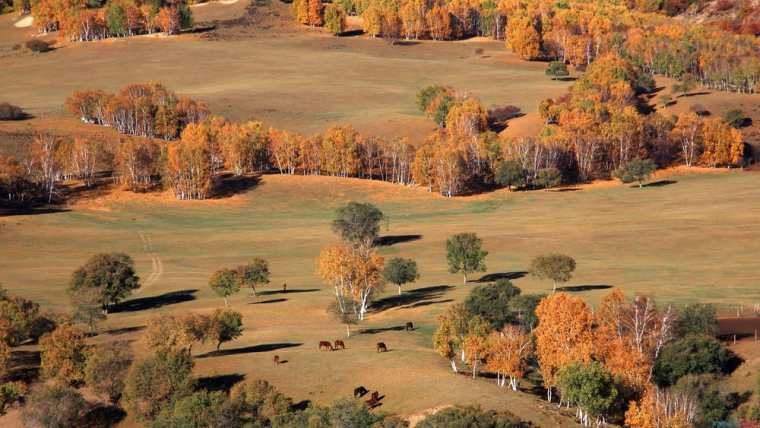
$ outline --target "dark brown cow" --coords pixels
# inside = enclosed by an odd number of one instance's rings
[[[405,330],[408,331],[412,331],[414,330],[414,326],[412,322],[407,322],[405,326]]]
[[[386,344],[382,342],[378,342],[376,346],[377,346],[377,351],[378,353],[383,352],[387,352],[388,350]]]
[[[343,341],[341,340],[335,340],[334,343],[334,349],[345,349],[345,345]]]
[[[376,400],[374,401],[379,401],[379,391],[373,391],[371,395],[371,399]]]
[[[361,386],[360,386],[354,389],[354,396],[355,398],[359,398],[365,395],[369,392],[365,387]]]
[[[273,363],[276,365],[279,365],[281,363],[280,358],[278,355],[274,355],[273,359]]]
[[[320,341],[319,344],[319,350],[326,350],[333,351],[334,349],[330,341]]]

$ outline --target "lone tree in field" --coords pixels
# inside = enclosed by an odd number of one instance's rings
[[[544,188],[545,191],[562,183],[562,175],[560,171],[556,168],[546,168],[538,171],[537,176],[535,180],[539,187]]]
[[[250,263],[236,267],[237,278],[241,286],[250,288],[254,296],[256,296],[256,286],[270,283],[269,276],[270,274],[267,260],[256,256]]]
[[[223,298],[226,306],[228,306],[228,296],[237,293],[240,289],[240,282],[237,273],[233,270],[224,268],[217,271],[210,277],[209,284],[210,288],[218,295]]]
[[[96,289],[99,295],[99,299],[103,312],[107,314],[109,306],[114,305],[130,295],[132,291],[140,287],[139,278],[135,273],[133,260],[128,255],[121,253],[101,253],[92,257],[81,267],[72,274],[69,286],[69,292],[72,296],[91,292],[91,289]]]
[[[504,160],[498,165],[495,176],[496,183],[505,187],[511,191],[512,187],[519,188],[525,185],[527,173],[520,163],[514,160]]]
[[[572,257],[560,254],[547,254],[545,255],[537,256],[531,263],[530,271],[532,275],[542,279],[549,279],[553,281],[553,292],[556,292],[557,283],[563,283],[569,281],[576,266],[576,262]]]
[[[455,235],[448,239],[446,244],[447,252],[447,259],[450,273],[456,273],[461,272],[463,275],[463,282],[467,283],[469,273],[487,270],[484,261],[488,253],[482,249],[482,240],[474,233],[463,233]]]
[[[569,75],[569,72],[566,65],[563,61],[553,61],[549,63],[549,64],[545,72],[546,75],[552,77],[552,80],[556,80],[559,77],[565,77]]]
[[[645,159],[637,158],[632,160],[627,164],[615,172],[615,175],[624,183],[628,183],[637,182],[640,189],[643,187],[643,182],[647,180],[652,175],[656,169],[656,165],[651,159]]]
[[[401,295],[401,288],[404,284],[416,281],[420,276],[418,272],[417,263],[413,259],[395,257],[389,260],[385,266],[383,273],[383,276],[386,281],[397,285],[398,289],[398,295]]]
[[[345,206],[338,209],[332,224],[333,231],[339,235],[343,240],[357,248],[369,249],[374,245],[374,241],[377,237],[380,229],[380,223],[385,218],[383,213],[376,207],[369,203],[351,202]]]
[[[224,309],[218,309],[212,317],[211,332],[210,337],[217,343],[216,348],[218,352],[222,343],[236,339],[242,335],[242,315],[236,311]]]

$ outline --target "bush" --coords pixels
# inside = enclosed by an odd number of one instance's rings
[[[723,374],[730,373],[738,364],[741,360],[732,351],[726,348],[716,339],[706,336],[691,335],[677,341],[665,347],[655,363],[653,373],[655,382],[661,386],[669,386],[675,384],[681,377],[691,374]]]
[[[26,47],[30,50],[37,53],[42,53],[47,52],[52,50],[51,44],[42,40],[36,39],[32,39],[25,43]]]
[[[622,167],[615,171],[615,175],[624,183],[628,183],[637,182],[639,188],[643,188],[643,182],[649,178],[653,174],[656,169],[656,165],[652,160],[636,158],[632,160]]]
[[[751,119],[746,116],[742,111],[738,109],[734,109],[729,111],[725,114],[724,119],[730,126],[737,129],[742,128],[751,124]]]
[[[521,290],[513,285],[508,279],[502,279],[493,284],[484,285],[473,288],[464,303],[468,313],[472,316],[480,316],[489,322],[494,329],[500,329],[506,324],[515,322],[516,319],[510,308],[510,301],[520,294]]]
[[[124,380],[128,369],[130,365],[132,356],[128,342],[124,341],[117,341],[98,345],[88,357],[85,367],[85,381],[97,393],[104,395],[110,399],[112,403],[117,402],[124,388]]]
[[[191,373],[193,365],[192,358],[187,351],[159,353],[142,361],[135,362],[129,371],[125,385],[124,392],[129,411],[142,420],[153,420],[170,400],[178,399],[191,393],[193,384]]]
[[[25,112],[19,107],[8,103],[4,102],[0,104],[0,120],[20,120],[25,118],[26,116]]]
[[[0,415],[4,414],[8,406],[23,399],[27,392],[27,386],[22,382],[7,382],[0,385]]]
[[[214,392],[200,391],[177,400],[169,407],[164,408],[156,419],[149,427],[154,428],[200,428],[213,427],[236,428],[243,426],[239,406],[229,400],[223,392]]]
[[[566,65],[563,61],[551,61],[544,73],[548,76],[552,76],[552,79],[555,80],[559,77],[564,77],[570,75]]]
[[[517,160],[505,160],[500,162],[495,173],[495,180],[497,184],[504,186],[511,190],[512,187],[519,188],[525,185],[527,172]]]
[[[547,190],[560,184],[562,180],[562,175],[560,171],[556,168],[544,168],[546,169],[541,169],[538,173],[535,181],[538,186]]]
[[[417,428],[459,428],[463,427],[472,428],[516,428],[529,427],[530,425],[521,421],[509,412],[498,412],[494,410],[483,410],[478,407],[457,407],[455,408],[447,408],[425,418],[416,425]]]
[[[677,338],[682,338],[691,335],[703,335],[714,336],[718,331],[718,325],[716,317],[716,310],[714,306],[709,304],[695,304],[684,307],[679,313],[678,318],[674,326],[674,333]]]
[[[44,386],[31,394],[22,414],[22,418],[26,426],[38,426],[48,428],[60,428],[81,426],[80,422],[87,409],[87,403],[80,393],[71,387],[56,385],[54,386]]]
[[[242,413],[250,418],[253,422],[258,422],[265,426],[273,419],[279,416],[285,415],[290,411],[293,400],[277,391],[277,389],[264,380],[251,380],[235,385],[231,392],[231,397],[237,404],[240,408]]]

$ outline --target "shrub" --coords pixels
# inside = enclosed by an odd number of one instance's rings
[[[692,334],[714,336],[718,330],[718,325],[716,317],[716,310],[714,306],[709,304],[694,304],[684,307],[679,313],[678,318],[674,326],[674,333],[677,338],[682,338]]]
[[[19,107],[8,103],[4,102],[0,104],[0,120],[18,120],[25,119],[26,115],[23,110]]]
[[[25,43],[26,47],[30,50],[37,53],[42,53],[47,52],[52,50],[51,44],[42,40],[36,39],[32,39]]]
[[[243,426],[240,411],[240,407],[228,399],[224,393],[218,391],[214,392],[200,391],[177,400],[172,405],[164,408],[156,419],[149,427],[154,428],[200,428],[213,427],[236,428]]]
[[[562,180],[562,175],[560,171],[556,168],[547,168],[539,170],[535,181],[538,186],[547,190],[560,184]]]
[[[277,389],[264,380],[251,380],[235,385],[231,392],[231,397],[240,408],[242,413],[246,415],[253,421],[257,421],[263,425],[267,425],[267,422],[279,416],[286,415],[290,410],[293,404],[291,399],[277,391]]]
[[[121,395],[124,388],[124,380],[131,361],[132,355],[128,343],[124,341],[117,341],[98,345],[88,357],[85,368],[85,381],[95,392],[107,396],[113,404],[118,400]]]
[[[462,427],[475,428],[518,428],[529,427],[530,425],[521,421],[515,416],[508,412],[498,412],[494,410],[484,410],[478,407],[458,407],[454,408],[447,408],[425,418],[416,425],[417,428],[458,428]]]
[[[479,315],[489,322],[494,329],[501,329],[505,324],[514,322],[516,320],[510,308],[510,301],[520,294],[521,290],[513,285],[508,279],[501,279],[494,284],[483,285],[473,288],[464,303],[467,310],[471,316],[475,316]]]
[[[128,408],[133,413],[141,420],[153,420],[171,399],[178,399],[191,393],[193,382],[191,375],[193,365],[192,358],[187,351],[160,353],[133,364],[129,371],[125,385],[124,392]]]
[[[615,175],[624,183],[628,183],[637,182],[639,188],[643,188],[643,182],[649,178],[653,174],[656,169],[656,165],[652,160],[636,158],[632,160],[622,167],[615,171]]]
[[[739,358],[730,350],[726,348],[716,339],[705,336],[691,335],[677,341],[665,347],[655,363],[653,373],[656,383],[663,387],[675,384],[681,377],[691,374],[723,374],[731,372],[737,365]]]
[[[566,65],[563,61],[551,61],[544,73],[548,76],[552,76],[552,80],[556,80],[559,77],[564,77],[570,75]]]
[[[7,407],[15,402],[22,400],[27,393],[27,386],[22,382],[7,382],[0,385],[0,415],[4,414]]]
[[[26,426],[39,426],[47,428],[59,428],[80,426],[80,422],[86,411],[87,403],[80,393],[68,386],[54,385],[56,386],[44,386],[31,394],[22,414],[22,418]]]
[[[506,187],[511,190],[512,187],[519,188],[525,185],[527,172],[517,160],[505,160],[500,162],[497,168],[495,176],[495,180],[498,184]]]
[[[744,114],[742,110],[736,109],[728,111],[725,115],[724,120],[731,126],[737,129],[742,128],[748,125],[751,120]]]

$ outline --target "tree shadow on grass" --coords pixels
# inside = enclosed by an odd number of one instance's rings
[[[649,183],[643,185],[643,187],[661,187],[675,184],[679,181],[673,180],[661,180]],[[631,186],[634,187],[638,187],[637,185],[635,186]]]
[[[100,427],[106,428],[115,426],[125,418],[127,414],[123,409],[117,406],[108,404],[98,403],[93,406],[82,419],[79,426],[91,428]]]
[[[133,299],[126,301],[120,303],[111,308],[110,312],[114,313],[125,312],[131,312],[158,308],[169,305],[191,301],[196,299],[195,294],[199,291],[196,289],[182,290],[174,291],[155,296]]]
[[[227,174],[219,179],[215,186],[213,194],[213,198],[217,199],[229,197],[237,194],[246,192],[258,186],[261,181],[261,177],[257,175],[249,176],[236,176],[231,174]]]
[[[421,239],[423,235],[415,234],[409,235],[395,235],[383,236],[379,237],[374,240],[374,245],[380,247],[390,246],[401,243],[416,241]]]
[[[435,286],[420,288],[407,291],[399,295],[389,296],[378,300],[372,303],[370,309],[374,311],[381,311],[395,307],[411,305],[410,307],[418,306],[423,302],[438,299],[444,295],[444,293],[453,288],[452,286],[444,285]]]
[[[486,283],[495,282],[502,279],[512,280],[519,279],[524,277],[529,273],[526,271],[517,271],[513,272],[509,272],[493,273],[484,275],[478,279],[469,281],[467,282],[482,283]]]
[[[556,292],[579,292],[596,290],[600,290],[609,289],[613,287],[612,285],[578,285],[574,286],[569,286],[557,287]]]
[[[197,380],[197,389],[203,389],[212,392],[220,391],[229,392],[235,384],[239,383],[245,379],[245,375],[237,373],[233,374],[221,375],[206,377],[202,377]]]
[[[289,289],[284,293],[281,288],[277,290],[271,290],[259,291],[258,294],[260,296],[264,296],[276,294],[287,294],[308,293],[320,291],[320,289]]]
[[[68,212],[72,210],[65,208],[50,207],[38,208],[27,206],[21,206],[5,205],[0,202],[0,217],[4,217],[24,215],[27,216],[31,215],[50,214]]]
[[[266,344],[250,346],[241,348],[225,349],[217,351],[212,351],[195,357],[199,359],[204,358],[214,357],[252,353],[269,352],[275,350],[294,347],[298,347],[302,345],[302,343],[273,343],[269,344]]]
[[[41,355],[39,351],[25,351],[20,350],[16,351],[12,351],[8,366],[10,369],[4,379],[7,381],[22,381],[28,383],[32,382],[38,379],[40,373]]]
[[[289,299],[283,298],[275,298],[277,299],[272,299],[256,302],[249,303],[252,304],[267,304],[283,302],[287,301]]]
[[[147,327],[143,325],[139,326],[136,326],[119,328],[107,330],[103,332],[104,334],[113,335],[119,335],[124,334],[131,333],[144,330]]]
[[[377,328],[369,328],[363,329],[359,331],[359,334],[376,334],[391,331],[401,331],[405,330],[405,326],[403,325],[398,325],[400,326],[396,326]]]

